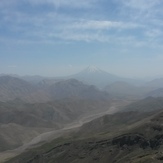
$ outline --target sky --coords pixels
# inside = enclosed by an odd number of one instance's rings
[[[126,77],[137,77],[156,76],[163,75],[163,2],[162,0],[0,0],[0,73],[24,75],[60,76],[73,74],[78,72],[90,65],[96,66],[110,73]]]

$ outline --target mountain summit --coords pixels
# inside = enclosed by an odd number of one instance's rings
[[[71,76],[69,77],[72,78],[73,78],[81,81],[88,84],[96,85],[96,86],[101,88],[112,82],[121,80],[122,78],[119,77],[115,75],[113,75],[102,70],[94,66],[90,66],[88,67],[82,71],[78,73]]]
[[[84,71],[88,73],[101,73],[103,71],[98,68],[99,67],[94,66],[90,66],[88,67],[84,70]]]
[[[95,66],[89,66],[80,72],[79,73],[68,76],[59,77],[55,77],[51,79],[46,79],[41,82],[44,84],[46,84],[45,83],[49,85],[56,83],[56,82],[71,79],[76,79],[83,82],[85,84],[94,85],[99,88],[103,88],[110,84],[115,83],[113,82],[121,81],[128,82],[132,84],[136,84],[141,82],[141,81],[133,79],[125,78],[114,75],[102,70]]]
[[[87,84],[91,84],[96,86],[100,88],[103,88],[108,85],[118,81],[128,82],[132,84],[135,84],[141,82],[133,79],[132,79],[120,77],[102,70],[95,66],[88,66],[87,68],[80,72],[76,74],[69,76],[69,78],[73,78],[83,82]]]

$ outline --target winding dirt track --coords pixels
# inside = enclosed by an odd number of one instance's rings
[[[107,114],[112,114],[118,112],[119,108],[119,106],[121,106],[122,105],[118,103],[113,103],[113,105],[107,110],[103,112],[97,113],[93,115],[85,117],[74,123],[70,124],[69,124],[63,128],[58,130],[48,132],[41,134],[33,139],[28,143],[16,149],[12,150],[10,150],[0,153],[0,163],[6,162],[4,161],[7,159],[13,157],[20,154],[21,153],[26,150],[40,145],[43,143],[48,142],[58,137],[75,129],[82,126],[83,124],[88,122],[92,120]],[[122,104],[123,106],[124,104],[124,103]]]

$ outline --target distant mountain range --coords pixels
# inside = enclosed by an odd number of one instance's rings
[[[102,88],[106,87],[106,86],[114,83],[115,82],[123,82],[136,86],[152,87],[156,89],[157,88],[163,88],[163,78],[157,78],[153,80],[149,81],[149,79],[137,80],[139,79],[121,77],[117,75],[112,74],[98,68],[99,67],[93,66],[89,66],[80,72],[69,76],[55,77],[47,77],[36,75],[32,75],[21,76],[14,74],[0,74],[0,78],[2,76],[9,76],[19,78],[24,80],[33,84],[48,85],[54,84],[55,83],[59,81],[70,79],[76,79],[85,83],[85,84],[94,85],[100,88]]]
[[[55,99],[64,98],[74,97],[83,98],[103,98],[108,97],[108,93],[110,97],[127,98],[141,98],[150,96],[157,97],[162,97],[163,95],[162,91],[163,85],[163,79],[158,79],[142,84],[138,87],[135,83],[140,84],[140,81],[119,77],[115,75],[110,74],[98,68],[93,66],[89,66],[89,67],[82,71],[76,74],[67,77],[57,78],[46,78],[39,76],[26,76],[22,77],[14,75],[10,76],[0,76],[0,101],[4,101],[13,100],[17,98],[27,102],[43,102],[50,101]],[[95,87],[101,88],[102,93]]]
[[[102,87],[110,83],[112,83],[116,81],[121,81],[124,79],[122,78],[117,76],[104,71],[94,66],[89,66],[89,67],[82,71],[78,73],[71,76],[70,77],[70,78],[74,78],[78,80],[82,81],[89,84],[95,85],[99,87]]]
[[[72,79],[76,79],[83,82],[83,83],[91,85],[95,85],[96,87],[103,88],[107,86],[116,82],[123,82],[127,83],[131,85],[137,86],[148,87],[155,89],[159,88],[163,88],[163,78],[155,79],[151,81],[147,82],[145,80],[141,80],[128,78],[121,77],[113,74],[111,74],[98,68],[99,67],[92,66],[88,66],[88,67],[80,72],[73,75],[68,76],[56,77],[45,77],[37,75],[29,76],[31,75],[25,76],[19,76],[14,74],[6,75],[9,76],[19,78],[24,80],[33,84],[38,84],[38,82],[40,86],[44,86],[51,85],[57,82],[64,80]],[[4,74],[0,74],[0,76],[7,76]]]
[[[75,79],[71,79],[59,81],[50,85],[41,85],[39,84],[37,85],[15,77],[7,76],[1,76],[0,79],[0,101],[8,101],[18,99],[20,99],[26,102],[45,102],[57,99],[75,98],[82,99],[104,99],[109,98],[109,96],[106,92],[98,90],[95,86],[89,85],[87,85]]]
[[[102,91],[101,91],[98,89],[93,85],[87,85],[82,82],[79,81],[75,79],[67,79],[69,80],[64,80],[56,83],[52,85],[48,88],[51,95],[54,99],[72,98],[87,99],[97,99],[95,100],[104,99],[109,99],[109,93]]]
[[[94,85],[99,88],[103,88],[109,84],[119,81],[122,81],[134,84],[134,85],[138,85],[143,84],[143,81],[135,79],[125,78],[117,76],[118,75],[111,74],[100,69],[94,66],[90,66],[88,67],[82,71],[76,74],[68,76],[49,78],[47,78],[41,81],[41,84],[49,84],[49,85],[57,82],[58,81],[69,79],[76,79],[83,82],[83,83],[91,85]]]

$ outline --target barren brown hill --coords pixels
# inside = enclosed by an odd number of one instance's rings
[[[49,91],[52,97],[55,99],[73,98],[86,99],[98,100],[103,99],[109,99],[109,93],[102,91],[101,91],[94,86],[92,85],[87,85],[82,82],[75,79],[67,79],[69,80],[64,80],[56,83],[52,85],[49,87]]]
[[[37,86],[27,82],[21,79],[15,77],[7,76],[1,76],[0,79],[0,101],[8,101],[18,99],[20,99],[26,102],[45,102],[50,100],[50,98],[47,92],[45,91],[40,90]]]
[[[0,79],[0,101],[9,101],[17,99],[20,99],[25,102],[34,103],[52,101],[56,99],[72,98],[87,99],[108,99],[109,97],[108,93],[101,91],[94,86],[92,85],[86,85],[79,81],[74,79],[70,79],[61,81],[59,81],[51,85],[40,85],[32,84],[28,82],[18,78],[9,76],[1,76]]]
[[[70,163],[74,162],[79,163],[83,163],[88,162],[92,163],[96,162],[101,163],[144,163],[161,163],[163,159],[163,117],[162,106],[163,98],[153,98],[151,97],[134,103],[125,108],[125,112],[121,112],[111,115],[106,115],[100,118],[94,120],[85,124],[81,127],[70,133],[54,140],[53,141],[35,149],[32,149],[18,156],[10,161],[8,162],[17,163],[23,162],[28,163],[36,163],[38,162],[43,163],[47,162],[48,163],[54,162],[55,163],[61,163],[65,162]]]
[[[1,138],[0,136],[1,141],[5,143],[4,147],[1,147],[1,151],[2,150],[10,149],[23,144],[21,142],[27,142],[36,136],[40,133],[51,130],[55,130],[63,127],[68,124],[77,122],[84,117],[87,116],[108,110],[110,106],[110,101],[94,100],[71,99],[65,99],[63,100],[58,100],[50,102],[44,103],[39,103],[31,104],[20,101],[0,102],[0,118]],[[22,141],[16,141],[18,137]],[[26,133],[24,137],[22,133]],[[10,139],[7,138],[11,135]],[[5,128],[7,130],[4,130],[4,126]]]

